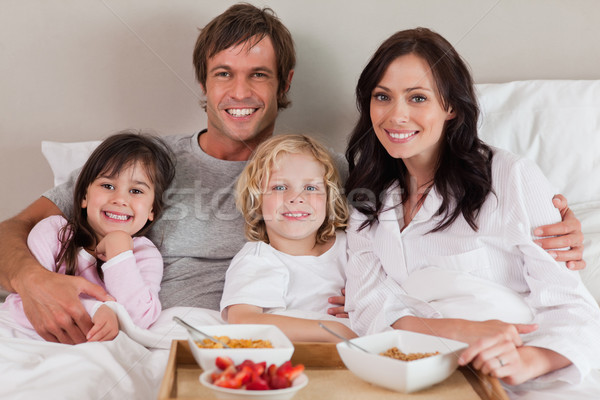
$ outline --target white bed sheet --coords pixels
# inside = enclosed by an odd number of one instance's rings
[[[175,339],[184,339],[188,336],[184,329],[172,321],[172,316],[178,316],[195,325],[211,325],[223,323],[218,312],[204,309],[185,307],[176,307],[164,310],[155,324],[149,329],[142,329],[134,325],[122,306],[111,302],[111,307],[118,313],[122,331],[113,341],[66,345],[30,339],[28,332],[12,322],[5,310],[0,310],[0,399],[79,399],[104,399],[156,399],[168,358],[171,341]]]

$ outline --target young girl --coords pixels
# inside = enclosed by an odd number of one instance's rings
[[[345,199],[341,192],[339,176],[331,156],[323,146],[309,137],[297,135],[283,135],[272,137],[259,146],[237,182],[237,204],[245,219],[246,236],[250,240],[234,258],[227,272],[221,305],[223,319],[231,323],[259,323],[276,325],[293,341],[339,341],[318,325],[319,321],[347,338],[356,336],[340,319],[333,321],[328,316],[325,298],[339,295],[345,284],[346,243],[345,234],[340,229],[346,226],[348,212]]]
[[[546,179],[533,163],[502,150],[489,147],[477,137],[478,107],[470,72],[451,44],[429,29],[419,28],[395,33],[381,45],[361,74],[356,91],[360,117],[350,139],[347,152],[350,174],[346,189],[355,208],[351,216],[348,231],[347,307],[353,327],[359,333],[394,328],[421,332],[463,341],[471,345],[458,360],[515,385],[540,377],[533,385],[551,382],[550,391],[571,390],[569,385],[585,381],[600,364],[600,310],[577,274],[556,261],[534,242],[533,227],[560,220],[560,214],[549,204],[554,192]],[[600,385],[593,392],[598,399]]]
[[[169,148],[158,138],[136,133],[120,133],[107,138],[93,152],[81,170],[74,189],[74,205],[79,206],[68,221],[63,216],[54,216],[44,219],[35,226],[28,237],[28,247],[41,264],[48,269],[63,274],[81,276],[101,286],[123,306],[137,325],[146,328],[156,320],[161,310],[158,294],[162,275],[162,258],[156,247],[147,239],[142,236],[161,213],[164,205],[163,194],[174,177],[174,165]],[[87,334],[87,341],[111,340],[118,334],[119,326],[115,312],[105,304],[86,296],[82,302],[92,318],[93,326]],[[34,330],[24,313],[19,294],[10,294],[3,305],[22,326]],[[33,332],[32,337],[41,338]]]

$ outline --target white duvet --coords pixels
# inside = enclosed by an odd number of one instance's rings
[[[154,325],[148,329],[142,329],[134,325],[122,306],[111,302],[107,303],[118,313],[122,331],[113,341],[66,345],[30,339],[31,333],[12,322],[6,310],[0,310],[0,399],[76,399],[80,400],[113,399],[156,399],[168,358],[171,341],[175,339],[184,339],[188,336],[183,328],[173,322],[172,317],[177,316],[196,325],[210,325],[223,323],[217,311],[186,307],[176,307],[164,310]]]

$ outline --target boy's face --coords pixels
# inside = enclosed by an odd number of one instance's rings
[[[206,95],[206,108],[208,120],[208,134],[222,146],[237,147],[242,144],[252,150],[265,139],[272,135],[278,110],[277,106],[278,88],[277,66],[275,52],[270,38],[266,37],[257,43],[255,38],[222,51],[207,60],[207,74],[206,85],[203,89]]]
[[[299,241],[311,248],[315,245],[317,232],[325,220],[327,211],[327,193],[324,180],[325,168],[313,156],[305,153],[297,154],[283,154],[277,158],[277,165],[273,167],[270,178],[264,189],[262,197],[262,212],[270,244],[277,250],[305,248]]]

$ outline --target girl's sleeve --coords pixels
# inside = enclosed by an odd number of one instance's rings
[[[352,329],[360,335],[375,333],[391,329],[391,325],[401,317],[409,315],[416,315],[426,318],[437,318],[442,317],[429,304],[408,295],[400,285],[391,277],[387,274],[379,258],[374,252],[373,231],[377,227],[367,228],[357,231],[364,218],[355,210],[351,217],[349,226],[347,230],[348,252],[346,295],[346,304],[345,309],[349,314]]]
[[[574,364],[537,379],[562,379],[573,383],[580,381],[591,369],[600,367],[600,308],[583,284],[577,272],[569,270],[563,262],[557,262],[544,250],[534,242],[533,231],[536,227],[561,221],[559,211],[554,208],[551,201],[554,194],[550,184],[538,167],[533,162],[523,159],[516,162],[510,171],[506,173],[509,177],[505,187],[501,188],[504,204],[505,225],[507,230],[505,237],[512,241],[511,245],[520,251],[524,260],[524,276],[530,290],[526,300],[535,313],[534,323],[540,324],[538,330],[522,337],[527,345],[550,349],[568,358]]]
[[[163,259],[158,250],[151,241],[143,237],[136,237],[134,241],[134,249],[120,254],[106,262],[102,267],[106,289],[127,311],[136,325],[141,327],[146,328],[156,321],[161,311],[161,306],[158,295],[163,272]]]
[[[224,289],[220,305],[223,320],[227,320],[227,307],[237,304],[246,304],[260,307],[267,311],[282,311],[286,309],[285,297],[289,281],[289,273],[281,261],[271,253],[263,254],[259,251],[260,244],[252,242],[246,244],[244,248],[234,257],[226,273]]]
[[[59,238],[59,232],[66,223],[66,220],[60,216],[51,216],[41,221],[31,230],[27,240],[27,244],[31,252],[41,265],[45,268],[51,271],[56,271],[56,263],[60,252],[61,246]]]

